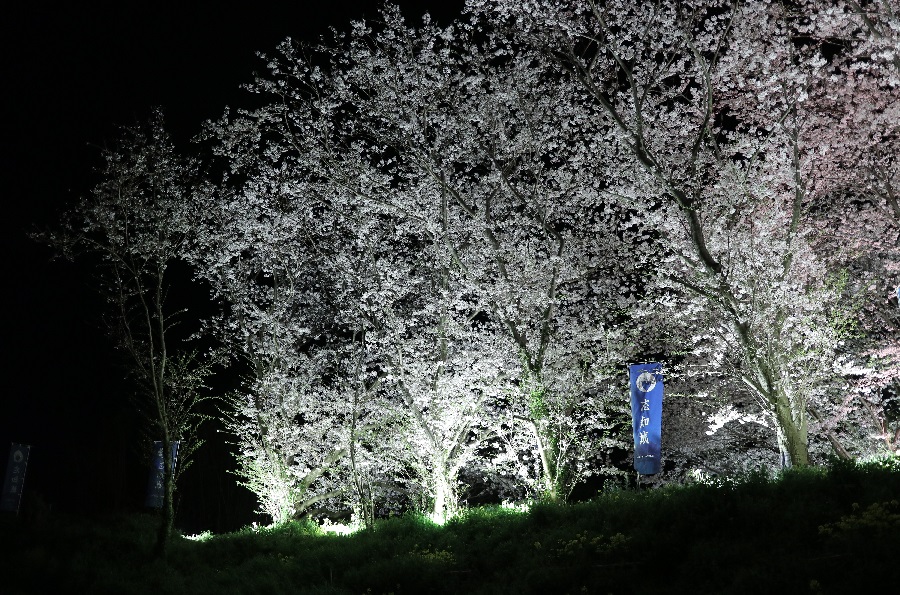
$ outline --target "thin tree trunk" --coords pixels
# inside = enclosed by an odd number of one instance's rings
[[[164,473],[164,483],[163,500],[160,519],[154,553],[156,557],[164,560],[167,554],[168,544],[174,524],[174,506],[173,502],[174,490],[174,472],[172,456],[172,442],[166,434],[162,442]]]

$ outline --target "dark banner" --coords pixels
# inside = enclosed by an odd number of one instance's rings
[[[658,363],[629,365],[630,388],[633,424],[633,432],[635,448],[634,455],[634,467],[639,474],[650,475],[659,473],[661,469],[661,430],[663,395],[662,365]]]
[[[153,448],[153,465],[151,469],[146,499],[145,500],[145,506],[152,508],[162,508],[164,497],[164,469],[163,446],[161,441],[155,441]],[[177,454],[180,441],[173,441],[171,447],[171,466],[174,473],[177,461]]]
[[[30,452],[30,445],[18,444],[12,443],[3,487],[2,498],[0,498],[0,510],[18,513],[24,484],[25,473]]]

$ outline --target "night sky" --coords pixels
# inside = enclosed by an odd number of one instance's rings
[[[177,144],[184,147],[206,119],[219,117],[226,106],[249,106],[248,95],[239,87],[264,67],[255,52],[271,52],[284,37],[314,41],[332,26],[345,31],[352,19],[377,16],[378,2],[333,1],[268,4],[248,1],[240,10],[226,3],[184,3],[172,8],[161,4],[121,2],[105,6],[79,2],[60,8],[25,2],[5,7],[0,26],[2,73],[2,207],[3,386],[0,399],[0,457],[5,467],[10,441],[33,445],[25,483],[25,499],[66,513],[85,514],[140,510],[149,470],[141,464],[137,420],[131,404],[121,356],[114,351],[102,325],[102,297],[92,288],[89,268],[51,259],[52,251],[28,239],[27,232],[53,226],[67,206],[97,183],[96,169],[101,165],[100,147],[117,137],[117,127],[146,121],[153,106],[161,106]],[[234,529],[253,520],[254,496],[236,485],[224,436],[209,428],[207,442],[183,478],[176,525],[188,531]],[[461,13],[463,0],[399,0],[405,16],[417,22],[425,11],[444,24]]]

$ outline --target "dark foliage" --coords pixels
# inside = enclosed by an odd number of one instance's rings
[[[123,516],[98,519],[54,518],[37,526],[23,519],[5,518],[0,528],[3,593],[312,593],[754,593],[777,592],[820,593],[863,592],[898,584],[900,573],[890,553],[900,551],[900,458],[868,463],[836,462],[828,468],[792,469],[773,479],[762,472],[731,480],[651,490],[605,492],[588,502],[571,505],[538,504],[527,515],[503,508],[474,508],[440,528],[412,514],[381,521],[373,529],[347,537],[323,535],[314,523],[290,523],[274,528],[250,528],[198,542],[175,537],[167,562],[152,559],[155,520],[148,516]]]

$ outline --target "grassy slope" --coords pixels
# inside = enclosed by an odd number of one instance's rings
[[[761,475],[717,486],[696,485],[643,492],[604,493],[591,502],[567,506],[537,505],[527,515],[501,509],[477,509],[441,528],[413,516],[382,521],[374,531],[346,537],[315,535],[315,526],[297,523],[266,530],[247,530],[198,542],[176,539],[167,563],[149,560],[153,534],[152,517],[123,517],[90,523],[80,519],[59,520],[39,526],[9,519],[0,526],[0,593],[21,594],[50,593],[569,593],[853,593],[873,588],[892,592],[900,583],[900,458],[885,463],[792,471],[773,481]]]

